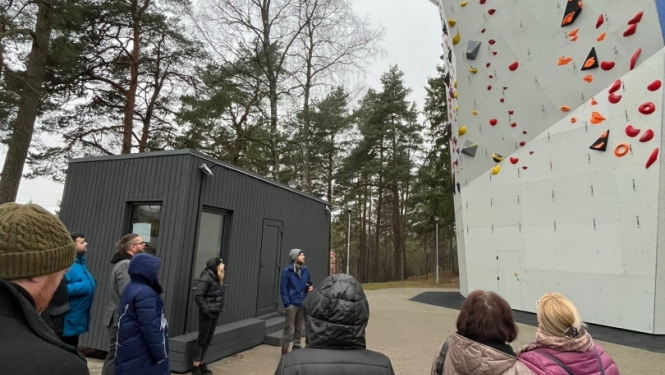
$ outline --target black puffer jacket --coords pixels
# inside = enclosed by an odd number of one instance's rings
[[[207,266],[201,273],[195,293],[194,298],[201,312],[208,317],[215,318],[219,316],[224,306],[224,289],[218,280],[216,272],[217,264],[217,258],[212,258],[207,261]]]
[[[333,275],[325,279],[319,287],[308,295],[303,306],[307,322],[307,348],[293,351],[283,356],[274,375],[325,375],[348,374],[379,375],[395,375],[389,358],[382,354],[365,349],[365,330],[369,317],[369,306],[361,285],[356,279],[348,275]]]

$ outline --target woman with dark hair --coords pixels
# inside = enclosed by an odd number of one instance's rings
[[[206,268],[201,273],[194,296],[195,301],[199,309],[199,324],[198,337],[194,347],[192,355],[193,365],[192,375],[208,375],[213,373],[207,367],[204,361],[206,353],[214,335],[219,315],[220,315],[224,305],[224,290],[223,286],[224,274],[224,264],[221,258],[213,257],[208,260]]]
[[[496,293],[479,290],[469,294],[463,303],[457,321],[457,333],[447,338],[444,342],[432,365],[431,375],[529,375],[533,374],[526,366],[517,361],[516,355],[509,343],[515,340],[518,333],[518,329],[513,319],[511,308],[507,302]]]

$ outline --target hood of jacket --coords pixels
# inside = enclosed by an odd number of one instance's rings
[[[517,358],[495,349],[464,337],[458,334],[451,336],[446,361],[450,360],[457,374],[464,375],[496,375],[505,373],[510,369],[516,365]]]
[[[366,345],[365,332],[369,317],[369,305],[361,285],[355,278],[345,274],[328,276],[319,287],[311,292],[305,300],[303,308],[307,318],[307,347],[316,348],[364,349]]]
[[[161,265],[161,259],[152,255],[144,253],[140,253],[132,257],[132,259],[129,264],[128,273],[130,277],[131,281],[137,282],[149,285],[159,293],[161,293],[162,289],[158,280],[158,272]]]
[[[217,257],[211,257],[207,262],[206,268],[211,270],[215,272],[213,273],[216,274],[218,265],[222,263],[223,261],[221,258]]]
[[[81,254],[76,256],[75,261],[75,263],[85,266],[87,262],[87,253],[83,253]]]
[[[116,252],[113,256],[110,263],[115,264],[122,260],[131,260],[133,256],[131,254],[125,253],[120,253]]]

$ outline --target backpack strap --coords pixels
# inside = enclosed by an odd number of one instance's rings
[[[551,355],[543,351],[539,350],[534,351],[548,358],[565,371],[569,375],[575,375],[573,371],[568,367],[558,360],[558,359]]]
[[[443,367],[447,354],[449,347],[450,336],[444,342],[436,362],[435,373],[437,375],[443,375]]]
[[[593,349],[595,353],[600,370],[601,375],[605,375],[604,367],[601,360],[600,355],[598,351],[594,345]]]

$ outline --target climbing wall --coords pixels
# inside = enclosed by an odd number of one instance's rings
[[[644,332],[665,334],[665,236],[658,236],[659,229],[665,230],[665,187],[662,182],[665,166],[660,157],[662,146],[665,64],[665,0],[612,1],[454,0],[438,0],[442,20],[444,57],[449,57],[450,91],[450,122],[453,132],[451,163],[455,179],[455,206],[462,293],[480,289],[499,291],[515,309],[535,312],[535,301],[546,291],[559,291],[570,297],[580,308],[584,321]]]

